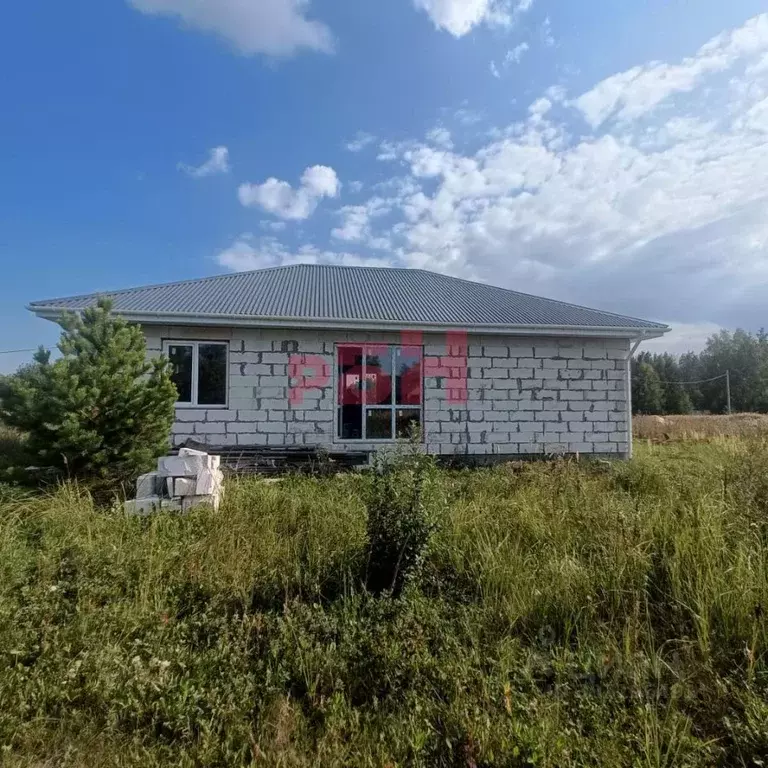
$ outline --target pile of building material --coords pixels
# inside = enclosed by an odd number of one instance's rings
[[[220,457],[209,454],[203,451],[186,448],[181,448],[177,456],[167,456],[159,459],[157,471],[142,475],[137,482],[136,500],[125,501],[125,512],[136,514],[148,514],[161,510],[172,510],[185,511],[199,505],[206,504],[218,509],[223,492],[223,474],[220,469]]]

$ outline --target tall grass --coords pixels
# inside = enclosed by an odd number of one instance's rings
[[[614,465],[559,462],[440,473],[443,490],[434,537],[418,577],[397,597],[373,597],[363,590],[370,477],[292,478],[276,484],[230,480],[223,509],[140,519],[98,507],[73,485],[41,498],[4,488],[0,496],[0,761],[8,765],[543,766],[759,766],[768,754],[768,618],[768,443],[724,439],[711,443],[641,447],[634,462]]]
[[[672,415],[663,417],[642,415],[633,417],[633,431],[636,438],[658,441],[681,440],[706,440],[719,437],[768,437],[768,415],[760,413],[739,413],[731,415]]]

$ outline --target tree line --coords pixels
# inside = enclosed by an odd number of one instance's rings
[[[768,412],[768,333],[762,329],[755,334],[740,329],[733,332],[724,329],[709,338],[704,349],[700,353],[688,352],[678,357],[668,353],[658,354],[643,351],[632,360],[632,404],[634,413],[649,414],[686,414],[694,411],[720,413],[727,412],[726,371],[730,372],[731,407],[733,412]]]

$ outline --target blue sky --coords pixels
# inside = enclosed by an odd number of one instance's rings
[[[207,0],[81,0],[73,4],[32,1],[7,7],[0,33],[0,168],[0,259],[2,263],[0,351],[55,343],[58,330],[23,309],[32,300],[302,261],[418,266],[674,324],[677,333],[665,343],[674,350],[695,346],[718,326],[759,328],[768,291],[768,18],[758,0],[647,0],[643,2],[527,0]],[[0,355],[0,370],[12,370],[30,355]]]

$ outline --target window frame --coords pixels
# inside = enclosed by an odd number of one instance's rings
[[[344,342],[334,344],[333,392],[334,404],[334,442],[358,444],[364,443],[383,444],[401,443],[407,441],[408,437],[397,437],[396,423],[397,411],[401,410],[418,412],[421,431],[420,442],[425,443],[424,403],[425,389],[424,362],[424,345],[414,344],[402,344],[391,342],[369,342]],[[339,362],[341,350],[352,348],[363,350],[362,378],[365,379],[368,353],[369,348],[380,349],[387,346],[389,352],[393,383],[392,388],[392,402],[388,404],[367,404],[366,399],[367,389],[363,389],[363,399],[361,403],[361,428],[362,434],[360,438],[346,438],[341,435],[340,412],[342,406],[339,402]],[[397,351],[402,349],[418,349],[420,357],[420,405],[396,404],[396,359]],[[368,438],[367,433],[367,409],[390,410],[391,438]]]
[[[169,347],[174,346],[192,346],[192,367],[191,402],[177,401],[174,407],[182,409],[227,409],[229,401],[230,377],[230,341],[198,339],[194,340],[186,339],[163,339],[163,354],[169,358]],[[226,351],[225,366],[225,400],[223,404],[198,404],[199,388],[199,345],[224,346]]]

